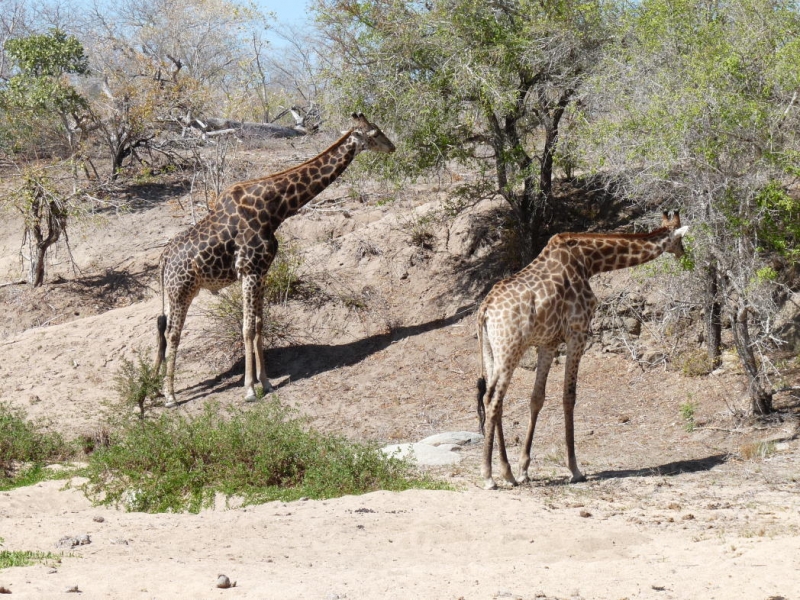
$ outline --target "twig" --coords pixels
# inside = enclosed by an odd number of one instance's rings
[[[774,390],[773,393],[780,393],[788,391],[800,391],[800,387],[794,386],[789,386]]]
[[[28,283],[27,280],[22,279],[24,280],[14,281],[10,282],[0,283],[0,288],[17,285],[23,285]]]
[[[743,431],[739,429],[731,429],[709,426],[695,426],[695,431],[704,430],[708,430],[719,431],[729,433],[743,433]]]
[[[45,322],[38,325],[37,328],[45,327],[57,319],[58,319],[64,316],[64,314],[59,314],[46,321]]]

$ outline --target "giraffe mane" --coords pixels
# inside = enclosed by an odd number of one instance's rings
[[[574,239],[581,240],[598,240],[602,239],[619,240],[628,240],[647,239],[661,235],[669,230],[667,227],[662,227],[646,233],[635,233],[631,234],[621,233],[563,233],[556,236],[562,240]]]
[[[259,178],[254,179],[236,184],[242,186],[257,182],[261,182],[280,176],[284,175],[303,168],[321,156],[330,153],[340,146],[347,140],[354,130],[350,129],[343,134],[339,139],[332,144],[325,150],[311,158],[298,165],[293,166],[278,172]]]

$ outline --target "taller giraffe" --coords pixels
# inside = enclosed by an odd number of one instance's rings
[[[482,432],[487,418],[488,426],[484,442],[482,472],[486,489],[495,489],[491,464],[494,434],[496,428],[502,477],[513,485],[517,484],[508,462],[502,428],[502,404],[512,375],[525,351],[534,344],[538,350],[536,377],[530,403],[531,414],[525,442],[519,458],[519,475],[521,482],[527,482],[531,446],[538,415],[544,403],[547,377],[559,345],[565,341],[567,349],[563,398],[568,465],[572,473],[571,482],[585,481],[585,477],[578,468],[574,447],[574,411],[579,364],[590,334],[591,321],[597,301],[588,282],[592,275],[645,263],[668,251],[679,258],[684,254],[682,239],[689,227],[681,227],[679,213],[671,217],[664,213],[661,227],[647,234],[559,234],[552,237],[545,248],[529,265],[513,276],[499,282],[490,291],[477,312],[478,338],[481,349],[481,376],[478,381],[478,413]]]
[[[164,250],[160,261],[162,296],[162,314],[158,319],[159,346],[155,367],[157,373],[166,360],[165,407],[175,406],[174,383],[175,362],[183,325],[191,302],[202,288],[217,291],[241,279],[243,295],[243,330],[245,361],[245,401],[256,399],[256,379],[266,393],[273,390],[267,378],[262,335],[264,279],[279,247],[274,233],[283,221],[294,214],[339,177],[361,151],[368,150],[383,153],[395,152],[395,147],[380,129],[371,123],[360,113],[352,113],[353,127],[321,154],[297,166],[269,176],[232,185],[219,196],[214,207],[201,221],[173,238]],[[169,310],[164,314],[164,295],[168,298]]]

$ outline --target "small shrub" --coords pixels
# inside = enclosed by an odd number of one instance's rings
[[[225,410],[210,402],[199,416],[191,417],[175,412],[164,413],[157,419],[132,423],[119,433],[117,444],[93,452],[86,472],[89,481],[83,488],[88,497],[101,504],[122,505],[129,510],[155,512],[188,510],[194,512],[212,504],[217,493],[244,498],[246,503],[297,499],[301,497],[326,498],[346,494],[358,494],[379,489],[398,490],[414,487],[444,487],[432,480],[414,475],[407,462],[387,457],[375,446],[349,442],[342,438],[307,430],[296,414],[274,399],[250,406],[248,410],[237,407]]]
[[[302,262],[298,248],[291,244],[281,244],[277,255],[266,277],[264,298],[266,303],[263,318],[263,335],[266,347],[294,339],[294,326],[269,308],[269,304],[281,304],[295,297],[306,297],[314,293],[312,287],[304,285],[297,272]],[[240,285],[234,284],[218,293],[205,313],[210,322],[206,335],[211,344],[223,357],[223,361],[233,361],[240,357],[244,351],[242,335],[243,325],[243,299]]]
[[[114,378],[114,389],[119,395],[123,405],[132,408],[138,408],[140,419],[145,417],[147,399],[160,396],[163,384],[163,375],[154,371],[154,365],[145,359],[142,350],[137,350],[136,355],[136,363],[123,358],[119,369]]]
[[[713,361],[705,350],[698,349],[694,349],[681,353],[675,360],[675,364],[680,370],[683,375],[687,377],[695,377],[707,375],[714,370]]]
[[[764,459],[775,453],[776,449],[775,443],[771,441],[760,441],[743,445],[740,449],[740,454],[744,460],[753,460]]]
[[[6,489],[47,479],[48,475],[42,468],[46,463],[64,459],[72,453],[70,447],[57,432],[45,431],[42,423],[31,423],[26,419],[23,411],[15,408],[6,403],[0,403],[0,489]],[[24,465],[20,471],[19,465]]]
[[[233,361],[242,356],[244,349],[242,333],[244,321],[243,316],[243,301],[241,287],[234,285],[218,293],[205,314],[211,323],[205,333],[208,340],[224,357],[228,361]],[[280,342],[291,341],[294,337],[295,325],[281,316],[279,311],[271,310],[266,305],[263,317],[263,336],[265,347],[273,346]]]
[[[280,240],[278,252],[267,274],[265,285],[265,300],[273,304],[285,302],[297,293],[300,282],[298,271],[302,264],[302,258],[298,247],[293,243]]]
[[[679,408],[681,416],[684,421],[684,429],[688,432],[692,432],[695,428],[696,424],[695,419],[697,403],[690,401],[688,401],[681,404]]]
[[[403,229],[408,233],[411,244],[425,250],[433,250],[435,243],[435,236],[434,227],[438,216],[431,212],[423,215],[414,214],[402,224]]]

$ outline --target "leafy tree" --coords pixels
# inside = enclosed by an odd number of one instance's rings
[[[94,122],[111,156],[113,178],[118,173],[124,161],[142,147],[152,151],[170,152],[177,133],[211,107],[214,116],[226,116],[227,108],[237,103],[242,86],[242,65],[247,65],[251,46],[251,33],[265,26],[262,15],[250,7],[225,0],[191,0],[187,2],[172,0],[115,0],[95,9],[87,19],[91,26],[87,38],[102,95],[92,103]]]
[[[719,361],[721,323],[726,313],[732,323],[736,348],[749,379],[753,413],[770,413],[775,386],[771,382],[770,362],[764,352],[774,338],[771,320],[783,289],[781,279],[800,258],[800,200],[786,191],[800,174],[800,110],[797,103],[800,86],[800,14],[793,0],[734,0],[728,2],[681,0],[645,0],[630,14],[621,43],[597,73],[587,113],[594,117],[581,133],[587,151],[583,157],[592,168],[615,174],[626,185],[629,196],[681,205],[693,226],[694,281],[705,309],[708,350],[712,363]]]
[[[80,42],[73,36],[69,36],[59,29],[54,29],[47,33],[6,40],[5,51],[13,65],[13,74],[0,91],[0,109],[3,113],[4,126],[3,131],[4,145],[11,150],[32,149],[31,141],[40,140],[41,136],[36,133],[44,131],[58,134],[67,140],[72,151],[75,147],[77,127],[88,105],[87,101],[72,84],[70,76],[88,74],[88,59]]]
[[[59,139],[67,142],[70,159],[79,151],[80,133],[79,125],[87,113],[89,103],[74,87],[71,77],[88,74],[88,59],[79,40],[58,29],[53,29],[47,33],[8,39],[5,44],[5,51],[11,63],[11,75],[0,90],[0,146],[12,154],[24,155],[40,155],[48,140]],[[44,284],[46,256],[49,249],[60,240],[68,241],[67,230],[69,218],[75,207],[75,193],[63,194],[43,173],[43,169],[23,169],[22,185],[17,189],[8,190],[1,200],[20,212],[23,218],[24,230],[21,254],[29,260],[28,281],[35,287]]]
[[[411,174],[455,160],[483,167],[480,184],[473,194],[500,193],[513,209],[520,236],[520,258],[525,263],[536,254],[546,238],[548,221],[556,208],[552,193],[553,160],[558,148],[559,128],[568,106],[576,100],[577,93],[610,36],[611,9],[601,1],[554,0],[545,2],[529,0],[431,0],[423,2],[316,0],[317,18],[330,45],[328,73],[341,96],[340,103],[370,112],[379,122],[392,124],[402,134],[399,170]]]

